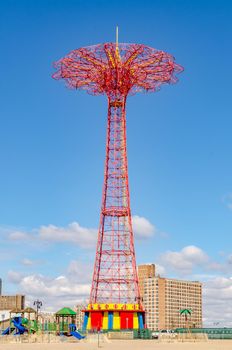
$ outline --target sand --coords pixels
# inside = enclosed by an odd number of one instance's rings
[[[110,343],[105,343],[100,345],[100,349],[111,350],[144,350],[142,349],[149,350],[204,350],[232,350],[232,340],[218,340],[205,342],[189,343],[160,343],[156,340],[115,340]],[[23,344],[18,343],[14,344],[0,344],[0,350],[75,350],[94,350],[99,348],[97,343],[92,344],[81,341],[80,342],[72,343],[38,344],[40,343],[32,344],[27,343]]]

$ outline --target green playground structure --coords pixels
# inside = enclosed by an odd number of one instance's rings
[[[8,327],[0,333],[4,336],[7,335],[12,335],[35,334],[51,334],[63,336],[72,336],[79,340],[86,338],[78,330],[75,324],[76,314],[72,309],[68,308],[64,308],[55,313],[55,321],[51,322],[43,319],[38,323],[37,318],[35,313],[34,319],[24,317],[25,310],[16,313],[16,316],[10,318]],[[27,308],[27,314],[29,309]]]
[[[31,321],[26,318],[22,318],[21,316],[16,316],[10,320],[10,324],[2,333],[2,335],[10,335],[8,334],[20,335],[26,333],[33,333],[37,332],[38,328],[36,321]]]

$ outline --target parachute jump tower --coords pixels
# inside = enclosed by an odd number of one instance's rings
[[[117,37],[115,43],[106,43],[77,49],[72,51],[65,57],[54,63],[56,70],[52,77],[56,79],[64,79],[69,88],[82,89],[93,95],[106,94],[108,101],[108,110],[104,182],[101,211],[92,284],[89,303],[85,311],[83,327],[89,329],[144,329],[144,312],[138,284],[131,214],[128,175],[126,135],[126,104],[127,96],[140,92],[155,92],[160,89],[161,85],[166,83],[171,84],[178,81],[175,75],[184,69],[176,63],[174,57],[167,53],[141,44],[118,43]]]

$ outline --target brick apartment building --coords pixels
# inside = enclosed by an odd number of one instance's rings
[[[189,319],[189,326],[198,328],[202,327],[202,284],[197,281],[189,281],[166,278],[164,278],[155,275],[155,268],[153,264],[151,265],[138,265],[138,273],[140,289],[144,307],[146,311],[146,323],[148,328],[153,330],[168,329],[172,329],[180,327],[185,327],[185,318],[180,315],[180,310],[186,308],[191,309],[192,313]]]

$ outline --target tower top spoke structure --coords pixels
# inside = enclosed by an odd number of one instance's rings
[[[136,265],[130,203],[128,173],[126,135],[126,119],[125,110],[127,96],[140,92],[157,92],[163,84],[172,84],[178,81],[176,74],[184,69],[176,63],[173,56],[163,51],[139,44],[118,43],[116,39],[116,43],[105,43],[77,49],[72,51],[63,58],[54,63],[56,70],[52,77],[56,79],[64,79],[68,87],[74,89],[83,89],[94,95],[106,94],[108,99],[108,108],[106,154],[104,177],[104,183],[99,227],[95,261],[90,298],[90,304],[102,303],[131,304],[136,303],[141,304]]]
[[[68,55],[53,64],[57,70],[52,76],[56,79],[64,79],[69,88],[78,89],[83,89],[94,95],[105,94],[110,98],[124,98],[129,94],[134,94],[141,91],[148,92],[154,92],[160,89],[161,85],[165,83],[172,84],[178,81],[176,74],[184,70],[180,65],[176,64],[173,56],[167,53],[141,44],[113,43],[105,43],[82,48],[71,51]]]

